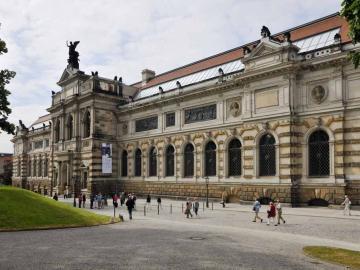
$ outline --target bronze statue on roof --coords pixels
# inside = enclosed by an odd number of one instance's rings
[[[261,33],[262,38],[270,37],[271,34],[269,28],[265,27],[267,26],[262,26]]]
[[[70,40],[70,46],[67,41],[66,44],[69,49],[69,54],[68,63],[71,67],[75,69],[79,69],[79,53],[75,50],[77,46],[80,42],[80,41],[71,42]]]

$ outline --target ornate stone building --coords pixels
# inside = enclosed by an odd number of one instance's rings
[[[153,71],[144,69],[141,81],[132,85],[123,85],[122,80],[102,78],[94,71],[90,76],[69,63],[58,84],[63,89],[53,95],[49,113],[29,128],[21,124],[13,140],[15,150],[13,184],[45,193],[51,190],[62,193],[66,190],[101,191],[107,192],[123,190],[140,194],[156,194],[185,197],[189,196],[204,197],[208,180],[210,197],[236,201],[250,201],[257,197],[264,201],[277,198],[289,204],[339,204],[348,193],[354,204],[360,204],[360,73],[348,60],[347,53],[360,48],[352,44],[348,36],[348,25],[337,13],[273,35],[263,26],[260,39],[245,45],[158,75]]]

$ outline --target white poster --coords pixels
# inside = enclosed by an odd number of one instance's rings
[[[101,149],[102,159],[102,173],[105,174],[111,174],[112,172],[112,144],[102,143]]]

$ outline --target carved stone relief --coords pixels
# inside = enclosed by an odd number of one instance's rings
[[[322,103],[326,98],[327,94],[327,93],[326,89],[322,86],[320,85],[316,85],[311,91],[311,97],[312,101],[318,104]]]

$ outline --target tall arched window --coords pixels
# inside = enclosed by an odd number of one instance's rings
[[[216,174],[216,146],[214,142],[210,141],[209,141],[206,146],[205,149],[205,175],[208,176],[215,176]]]
[[[323,176],[329,176],[330,172],[329,147],[329,137],[327,133],[322,130],[317,130],[310,135],[308,145],[309,149],[308,153],[309,153],[308,159],[309,165],[309,176],[317,177],[318,176],[322,177]]]
[[[149,153],[149,176],[157,176],[157,155],[156,148],[154,147],[152,147]]]
[[[270,134],[264,134],[261,138],[259,144],[259,175],[262,176],[275,176],[276,174],[276,164],[275,143],[275,138]]]
[[[54,138],[56,143],[59,142],[60,138],[60,122],[59,118],[56,122],[54,129],[55,134],[55,138]]]
[[[38,164],[39,162],[38,169],[38,176],[42,177],[43,176],[42,171],[42,159],[40,155],[39,158]]]
[[[125,149],[122,153],[122,176],[124,176],[124,177],[128,175],[128,154],[126,150]]]
[[[135,176],[140,176],[142,175],[141,170],[142,172],[142,153],[140,149],[137,149],[135,153]]]
[[[87,110],[84,116],[83,127],[83,134],[84,138],[90,137],[90,131],[91,123],[90,112],[88,111]]]
[[[166,150],[166,176],[174,176],[174,166],[175,164],[174,159],[174,155],[175,151],[173,146],[171,145],[169,145]]]
[[[45,155],[44,164],[44,177],[47,177],[48,175],[48,159]]]
[[[237,176],[241,175],[241,142],[237,139],[232,139],[230,143],[229,142],[228,155],[228,175],[231,176]]]
[[[67,139],[70,140],[73,138],[73,116],[70,114],[67,120]]]
[[[193,177],[194,175],[194,148],[192,144],[190,143],[189,143],[185,146],[184,153],[184,177]]]

